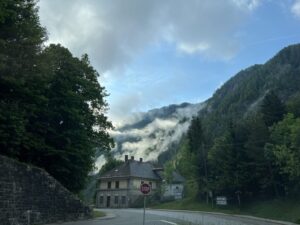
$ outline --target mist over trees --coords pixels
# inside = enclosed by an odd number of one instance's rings
[[[107,94],[104,87],[99,84],[98,79],[99,75],[95,69],[91,66],[87,55],[83,55],[80,59],[73,56],[69,50],[59,45],[43,46],[47,38],[46,31],[40,24],[35,0],[3,0],[0,4],[0,142],[1,154],[32,164],[45,169],[71,191],[78,192],[83,188],[88,173],[93,169],[96,146],[101,152],[108,152],[113,143],[107,132],[113,126],[104,114],[108,106],[105,100]]]
[[[239,203],[256,199],[267,199],[277,197],[292,197],[299,196],[300,174],[299,169],[300,161],[300,126],[299,122],[300,118],[299,110],[300,94],[299,66],[300,45],[294,45],[284,49],[264,65],[256,65],[240,72],[221,87],[207,102],[208,106],[204,110],[200,111],[198,116],[193,119],[186,135],[179,146],[177,155],[173,157],[173,166],[187,178],[187,196],[205,200],[211,191],[214,196],[225,195],[233,203]]]

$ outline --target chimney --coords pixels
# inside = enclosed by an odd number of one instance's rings
[[[129,161],[128,160],[128,155],[125,155],[125,162]]]
[[[134,161],[134,156],[131,156],[131,160]]]
[[[143,158],[141,158],[140,157],[139,162],[143,162]]]

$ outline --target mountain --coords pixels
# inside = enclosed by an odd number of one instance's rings
[[[165,152],[177,146],[182,136],[186,131],[190,123],[191,118],[197,114],[199,110],[203,108],[204,104],[201,103],[197,104],[183,103],[179,105],[174,104],[160,108],[151,110],[144,113],[135,114],[130,122],[121,126],[116,128],[111,134],[115,141],[116,146],[112,151],[113,155],[118,159],[123,159],[123,155],[127,154],[138,158],[140,157],[147,161],[147,160],[156,161],[161,153]],[[103,161],[104,156],[100,156],[97,161],[97,166],[99,169]],[[159,159],[160,162],[163,162],[167,159]]]
[[[170,165],[179,171],[191,183],[187,184],[187,197],[209,198],[209,190],[216,195],[229,196],[236,204],[240,204],[240,197],[245,202],[260,198],[265,198],[291,197],[299,195],[300,168],[298,167],[300,160],[299,148],[300,126],[300,44],[285,47],[270,60],[261,65],[255,65],[241,71],[225,83],[221,88],[216,91],[212,97],[205,102],[197,117],[193,119],[186,135],[174,152]]]
[[[211,134],[213,138],[221,134],[229,122],[235,122],[247,116],[248,114],[256,111],[264,97],[268,92],[273,91],[278,95],[283,102],[287,102],[291,98],[300,93],[300,44],[289,46],[283,49],[271,59],[264,64],[260,65],[255,65],[241,71],[229,80],[220,88],[214,93],[212,97],[205,102],[205,107],[200,111],[199,116],[202,118],[204,127],[207,133]]]
[[[282,102],[286,104],[293,99],[300,97],[300,44],[289,46],[283,49],[271,59],[264,64],[252,66],[239,72],[225,83],[214,93],[212,97],[202,103],[194,104],[184,103],[180,105],[170,105],[165,107],[134,115],[134,119],[126,124],[115,129],[111,134],[116,143],[116,147],[112,152],[116,158],[122,159],[122,155],[126,154],[137,157],[142,157],[146,160],[158,160],[161,164],[172,158],[182,160],[181,157],[173,157],[182,154],[180,149],[185,149],[186,141],[181,141],[182,137],[186,132],[193,116],[197,116],[201,119],[204,132],[206,134],[207,144],[211,146],[216,138],[220,137],[228,128],[229,124],[236,123],[241,120],[258,111],[265,96],[271,91],[276,93]],[[103,162],[103,156],[97,159],[98,168]]]
[[[211,140],[220,135],[226,128],[230,122],[235,122],[245,117],[249,114],[256,111],[265,95],[270,91],[275,91],[284,102],[300,93],[300,44],[289,46],[283,49],[271,59],[264,64],[252,66],[239,72],[225,83],[214,93],[212,97],[202,103],[195,104],[185,103],[178,105],[173,104],[168,106],[133,115],[133,119],[125,125],[116,128],[111,134],[115,141],[116,145],[112,152],[116,158],[122,159],[122,155],[127,154],[137,157],[142,157],[146,160],[157,160],[162,163],[169,159],[175,153],[182,135],[186,132],[192,117],[198,115],[201,117],[205,131],[210,134]],[[95,164],[100,168],[104,161],[104,157],[100,156]]]

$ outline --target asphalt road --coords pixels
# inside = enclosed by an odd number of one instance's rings
[[[146,220],[145,225],[188,225],[192,224],[201,225],[281,225],[285,224],[287,225],[293,223],[288,223],[278,222],[267,220],[263,220],[252,217],[243,216],[239,216],[220,214],[210,213],[174,211],[146,210]],[[140,209],[102,209],[100,210],[106,212],[110,218],[89,220],[84,221],[72,222],[63,223],[63,225],[142,225],[143,211]]]

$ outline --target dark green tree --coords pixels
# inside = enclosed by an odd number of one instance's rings
[[[51,45],[43,50],[43,43],[46,38],[45,30],[40,24],[35,0],[2,0],[0,4],[0,144],[1,154],[16,158],[22,161],[36,165],[46,170],[70,190],[77,192],[83,187],[88,173],[93,169],[95,148],[103,152],[108,152],[112,144],[112,140],[106,131],[113,127],[105,115],[107,104],[104,99],[107,95],[104,88],[98,82],[98,74],[90,64],[86,54],[80,59],[76,58],[66,49],[58,45]]]
[[[36,73],[36,66],[38,59],[38,55],[41,51],[43,42],[46,37],[45,30],[40,25],[35,0],[4,0],[0,2],[0,145],[1,153],[10,156],[17,156],[26,137],[26,127],[28,123],[27,115],[32,113],[32,108],[34,108],[34,101],[36,96],[32,94],[38,85],[40,80]]]
[[[289,100],[287,103],[287,111],[290,113],[294,114],[295,117],[300,117],[300,93],[297,94],[290,99]]]
[[[176,168],[185,179],[187,180],[186,183],[185,190],[186,188],[185,194],[189,197],[195,198],[198,194],[198,179],[199,181],[198,173],[197,158],[195,154],[196,153],[191,152],[189,148],[188,140],[186,136],[184,136],[179,146],[178,152],[176,155],[175,162]]]
[[[205,141],[204,134],[202,126],[202,122],[200,118],[198,117],[193,117],[189,128],[187,134],[188,143],[191,153],[195,156],[196,160],[197,175],[198,191],[198,196],[201,197],[201,195],[206,194],[206,199],[208,202],[208,177],[207,156],[207,148],[205,148]]]
[[[106,162],[101,168],[99,172],[99,175],[101,175],[117,167],[118,166],[123,164],[124,162],[125,161],[115,159],[111,154],[108,154],[106,157]]]
[[[45,78],[41,98],[33,115],[28,116],[29,124],[26,128],[28,138],[20,153],[19,159],[26,162],[30,162],[40,167],[44,168],[70,190],[77,192],[83,187],[88,173],[93,169],[95,152],[96,148],[100,149],[104,153],[110,150],[113,142],[106,130],[113,127],[104,114],[107,108],[107,104],[104,99],[106,95],[105,89],[99,83],[97,79],[99,75],[90,64],[86,54],[80,59],[73,57],[69,51],[59,45],[51,45],[44,50],[40,56],[40,61],[38,67]]]
[[[264,148],[269,139],[269,130],[264,121],[261,113],[257,113],[251,116],[244,121],[244,126],[247,131],[247,139],[244,145],[247,156],[247,161],[246,163],[249,171],[251,171],[251,176],[249,176],[247,184],[247,190],[250,196],[260,196],[271,197],[279,194],[278,192],[277,177],[278,169],[274,166],[272,158],[268,157],[268,153],[266,152]]]
[[[271,134],[270,143],[267,145],[269,150],[271,151],[275,159],[274,161],[279,168],[280,173],[284,179],[280,181],[284,188],[285,194],[290,194],[292,195],[299,194],[300,180],[300,118],[295,118],[293,114],[287,114],[282,121],[273,126],[271,130]]]
[[[235,125],[230,124],[227,131],[220,137],[216,139],[214,144],[209,153],[209,162],[211,173],[210,175],[212,180],[211,186],[217,194],[227,195],[227,196],[235,198],[237,203],[241,205],[241,198],[248,192],[247,187],[251,174],[248,163],[248,157],[244,145],[247,137],[247,133],[244,128],[241,124]]]
[[[261,107],[261,111],[263,115],[263,119],[268,127],[272,126],[275,123],[281,120],[282,120],[283,116],[285,113],[285,107],[281,100],[279,98],[274,91],[270,91],[264,98]]]

